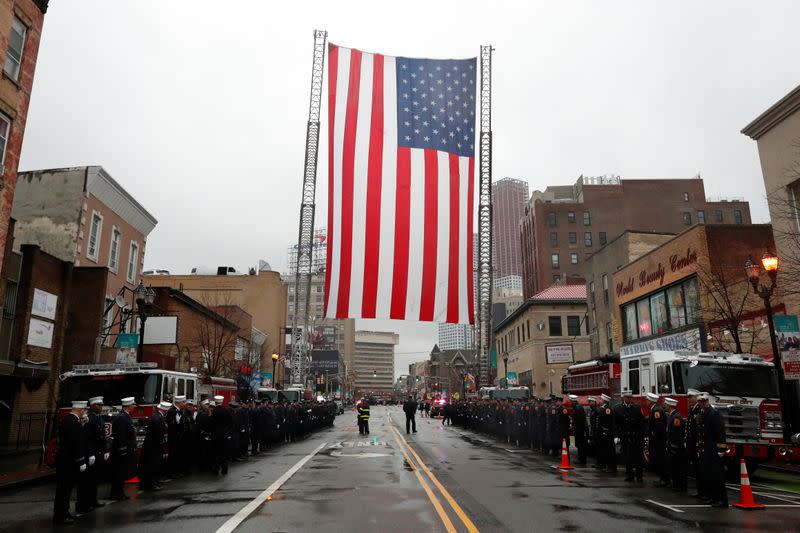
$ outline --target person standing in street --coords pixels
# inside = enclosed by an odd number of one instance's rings
[[[587,430],[587,425],[586,412],[579,402],[579,397],[576,395],[569,395],[569,399],[572,407],[572,425],[575,443],[578,453],[577,465],[585,465],[587,462],[587,440],[586,436]]]
[[[358,420],[359,432],[362,435],[369,435],[369,424],[370,410],[369,405],[366,398],[362,398],[362,399],[357,408],[357,416]]]
[[[648,418],[648,451],[650,467],[653,471],[659,475],[659,481],[655,484],[660,487],[665,487],[670,485],[669,475],[666,464],[666,457],[667,449],[666,445],[667,429],[667,419],[665,411],[659,404],[660,396],[654,393],[647,393],[647,397],[650,404]]]
[[[407,400],[403,403],[403,410],[406,416],[406,433],[409,434],[411,429],[415,433],[417,432],[416,425],[415,414],[418,408],[417,402],[414,400],[413,396],[409,395]]]
[[[71,411],[60,422],[58,428],[58,450],[56,458],[56,490],[54,504],[53,523],[58,524],[70,524],[74,523],[74,517],[70,512],[70,496],[73,488],[87,468],[86,447],[86,439],[81,420],[84,416],[87,405],[87,401],[73,401]]]
[[[223,405],[224,400],[224,396],[214,396],[215,407],[212,412],[211,421],[212,430],[211,439],[211,444],[213,457],[212,464],[212,471],[215,475],[220,472],[226,476],[228,472],[228,463],[229,457],[232,451],[232,441],[234,430],[234,421],[232,411]]]
[[[701,392],[698,397],[701,411],[698,417],[698,447],[697,451],[699,460],[700,476],[708,496],[711,500],[712,507],[727,508],[728,504],[727,490],[725,484],[725,471],[723,457],[727,449],[724,420],[718,410],[709,403],[709,393]]]
[[[113,418],[112,429],[111,466],[111,483],[110,500],[122,500],[126,499],[124,492],[124,483],[136,474],[136,436],[131,413],[135,407],[134,402],[134,397],[121,398],[121,412]]]
[[[87,513],[97,508],[105,505],[97,500],[97,484],[101,481],[105,463],[109,457],[106,440],[105,427],[102,417],[103,403],[103,396],[90,398],[87,416],[88,420],[83,427],[86,436],[87,454],[87,470],[81,477],[77,495],[76,512],[81,513]]]
[[[167,429],[167,441],[168,451],[167,472],[170,477],[181,477],[186,470],[184,464],[188,458],[186,454],[189,451],[184,449],[186,434],[188,427],[184,409],[185,408],[186,395],[177,395],[173,399],[173,405],[165,415],[165,421]]]
[[[686,419],[685,439],[686,443],[686,453],[688,460],[688,470],[694,478],[696,483],[696,491],[692,496],[696,498],[704,499],[705,495],[704,488],[699,473],[699,466],[697,454],[697,421],[700,411],[700,407],[697,399],[699,392],[695,389],[688,389],[687,393],[688,411]]]
[[[596,468],[600,469],[608,473],[617,473],[617,468],[616,448],[614,443],[615,429],[615,417],[611,405],[611,397],[605,394],[601,394],[601,404],[597,410],[597,463]]]
[[[161,473],[162,463],[165,452],[165,443],[167,436],[167,430],[165,416],[172,406],[171,402],[161,401],[148,423],[141,452],[140,475],[143,490],[162,490],[158,479]]]
[[[626,465],[626,476],[625,481],[631,482],[635,480],[639,482],[643,481],[643,458],[644,436],[644,415],[640,405],[632,401],[632,391],[628,390],[622,392],[623,403],[617,406],[615,424],[618,430]]]
[[[685,421],[681,415],[677,408],[677,400],[673,398],[665,398],[664,403],[667,409],[667,467],[671,481],[673,490],[683,492],[687,490],[686,448],[685,445]]]

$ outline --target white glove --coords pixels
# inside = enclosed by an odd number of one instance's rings
[[[90,456],[88,460],[88,464],[89,466],[93,466],[95,464],[96,458],[94,455],[92,456]]]
[[[81,464],[79,468],[79,471],[82,473],[86,471],[87,467],[87,465],[85,464]]]
[[[110,453],[106,452],[103,457],[104,459],[104,461],[108,461],[110,456]]]

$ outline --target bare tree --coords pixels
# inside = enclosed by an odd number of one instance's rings
[[[201,354],[203,365],[203,374],[207,377],[213,376],[222,377],[233,377],[235,373],[235,361],[237,350],[237,345],[241,344],[239,327],[236,322],[237,308],[231,301],[229,296],[213,292],[213,296],[205,298],[201,302],[206,308],[196,323],[193,338],[195,347]]]
[[[791,160],[784,168],[784,181],[789,186],[782,186],[767,192],[767,198],[773,225],[773,232],[776,244],[780,251],[779,256],[780,260],[779,287],[780,294],[800,297],[800,139],[796,139],[790,146],[793,156],[789,156]]]

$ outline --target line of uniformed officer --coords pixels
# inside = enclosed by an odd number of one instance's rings
[[[76,484],[78,489],[76,513],[83,514],[103,505],[97,498],[97,487],[107,468],[111,484],[110,499],[125,500],[124,483],[138,475],[144,490],[160,490],[162,477],[178,477],[188,474],[193,466],[227,474],[229,460],[241,460],[250,453],[254,455],[271,447],[302,438],[312,431],[332,425],[337,411],[334,402],[283,402],[279,403],[252,401],[242,404],[234,400],[225,406],[223,396],[215,396],[212,402],[204,399],[199,406],[184,396],[174,396],[173,403],[161,401],[147,423],[137,466],[137,440],[132,414],[136,407],[134,397],[121,398],[121,410],[112,420],[111,436],[106,435],[103,413],[103,397],[72,403],[72,411],[59,423],[56,462],[56,490],[53,519],[58,524],[74,523],[74,515],[70,513],[70,495]]]

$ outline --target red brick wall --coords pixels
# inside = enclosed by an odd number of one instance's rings
[[[0,194],[0,253],[5,254],[7,237],[13,199],[30,98],[43,23],[44,15],[32,0],[0,0],[0,50],[3,54],[0,59],[4,63],[12,21],[15,15],[28,26],[20,71],[17,81],[13,79],[0,72],[0,110],[10,118],[12,123],[6,149]],[[5,287],[0,285],[0,297],[2,297]],[[3,262],[3,257],[0,257],[0,266]]]

